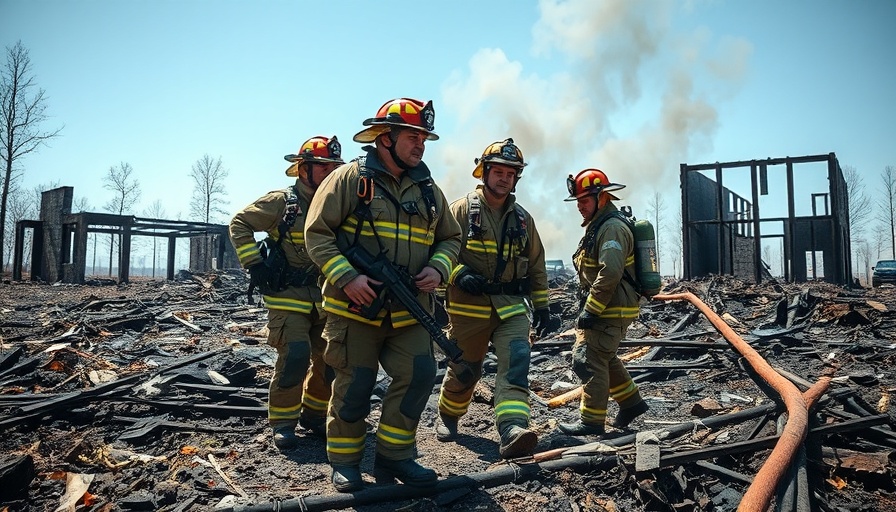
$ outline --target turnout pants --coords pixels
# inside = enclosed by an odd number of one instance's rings
[[[392,327],[389,315],[380,327],[330,314],[323,335],[327,343],[323,360],[335,370],[332,396],[328,410],[327,433],[327,456],[332,465],[359,465],[363,456],[367,427],[366,419],[371,410],[371,398],[380,365],[391,378],[383,400],[380,420],[376,435],[376,452],[387,459],[402,460],[413,458],[416,453],[416,435],[418,423],[432,389],[436,371],[431,339],[427,331],[418,324],[397,328]]]
[[[496,425],[500,433],[502,426],[512,424],[528,427],[530,415],[528,374],[530,361],[529,320],[526,315],[515,315],[502,321],[493,309],[490,318],[482,319],[451,315],[450,337],[456,339],[463,352],[463,359],[467,364],[467,368],[460,365],[450,364],[442,384],[438,405],[440,414],[459,417],[467,412],[476,386],[482,375],[482,366],[491,340],[497,359],[497,371],[494,394]]]
[[[631,320],[625,319],[608,319],[599,321],[592,329],[578,330],[576,342],[573,347],[573,370],[583,381],[583,392],[580,404],[581,421],[586,424],[603,426],[606,419],[608,403],[610,396],[618,403],[621,409],[629,408],[642,401],[637,385],[633,382],[623,363],[617,356],[616,352]]]
[[[269,330],[268,343],[277,350],[277,360],[269,387],[268,418],[272,427],[296,425],[300,417],[305,418],[324,418],[331,391],[332,370],[328,370],[323,358],[325,343],[321,336],[325,322],[315,309],[311,314],[305,314],[283,310],[269,309],[268,314],[268,326]]]

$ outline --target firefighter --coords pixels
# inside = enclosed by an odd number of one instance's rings
[[[529,428],[530,413],[528,376],[530,361],[530,309],[526,302],[527,297],[532,301],[535,334],[542,335],[550,320],[544,248],[532,217],[517,201],[513,193],[526,165],[521,150],[509,138],[489,145],[474,163],[473,176],[482,182],[471,192],[451,204],[451,211],[461,226],[462,247],[447,287],[447,309],[450,321],[450,337],[457,340],[466,365],[450,364],[442,384],[438,403],[439,421],[436,430],[438,440],[447,441],[457,439],[459,418],[467,412],[477,383],[482,375],[482,366],[491,341],[498,362],[494,401],[496,426],[500,437],[499,453],[502,458],[515,458],[532,453],[539,439]]]
[[[262,296],[268,312],[268,343],[277,350],[277,359],[269,387],[268,419],[273,431],[273,443],[280,450],[294,449],[298,441],[295,432],[298,424],[320,437],[325,437],[325,422],[333,371],[324,364],[322,357],[325,344],[321,335],[326,318],[321,307],[320,272],[312,262],[306,250],[303,231],[311,198],[324,178],[342,163],[340,144],[336,137],[315,136],[303,143],[298,153],[284,156],[290,164],[286,171],[287,176],[296,178],[295,184],[287,189],[269,192],[237,213],[229,225],[230,239],[237,252],[241,265],[249,271],[253,283],[260,283]],[[265,263],[259,246],[254,239],[254,232],[267,232],[266,243],[269,251],[282,250],[287,268],[275,269]]]
[[[393,482],[396,478],[409,486],[428,487],[437,484],[437,473],[415,462],[417,427],[435,380],[436,368],[431,337],[397,300],[384,302],[380,284],[351,265],[350,257],[357,249],[404,269],[418,290],[417,298],[428,311],[433,312],[433,291],[448,279],[460,246],[460,227],[450,213],[444,194],[435,184],[423,159],[426,141],[435,139],[433,106],[411,98],[399,98],[384,103],[374,117],[363,121],[365,128],[355,135],[354,141],[367,144],[364,155],[337,169],[323,184],[312,202],[305,234],[311,257],[321,268],[325,278],[323,306],[328,314],[324,337],[328,343],[323,359],[336,370],[328,413],[327,432],[327,455],[332,468],[331,481],[338,492],[353,492],[363,487],[360,470],[373,391],[380,364],[391,380],[383,398],[377,433],[374,473],[377,482]]]
[[[578,210],[582,216],[585,233],[573,258],[583,298],[583,306],[577,320],[577,339],[573,346],[572,363],[574,371],[583,383],[579,420],[571,423],[559,423],[559,429],[566,434],[575,436],[604,434],[608,401],[611,396],[618,404],[620,409],[611,426],[625,429],[636,417],[648,411],[648,406],[641,396],[639,390],[616,353],[628,327],[639,315],[639,295],[633,283],[635,269],[633,236],[629,227],[612,213],[619,211],[612,201],[619,199],[612,193],[626,186],[610,182],[603,170],[586,169],[568,178],[567,184],[570,195],[565,201],[577,201]]]

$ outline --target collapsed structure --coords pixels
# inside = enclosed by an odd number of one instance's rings
[[[13,266],[13,280],[22,280],[26,230],[32,230],[32,246],[30,268],[30,280],[80,284],[85,282],[89,233],[106,234],[118,237],[120,244],[118,255],[118,282],[123,283],[129,281],[132,237],[143,236],[167,239],[167,280],[174,280],[176,241],[180,238],[190,238],[189,270],[202,271],[239,267],[236,255],[228,240],[227,225],[186,221],[144,218],[134,216],[87,212],[72,213],[73,187],[66,186],[42,192],[39,220],[20,220],[16,225]]]
[[[680,164],[681,177],[684,272],[684,279],[704,277],[711,274],[730,275],[758,283],[770,277],[768,261],[763,261],[763,241],[779,239],[781,246],[782,272],[786,282],[800,282],[818,280],[851,286],[851,258],[847,186],[834,152],[824,155],[776,158],[695,165]],[[806,199],[811,201],[811,211],[806,211],[804,207]],[[820,178],[826,178],[828,190],[824,189]],[[774,188],[769,186],[770,174],[773,181]],[[744,169],[749,170],[749,176],[744,176]],[[812,163],[824,164],[820,169]],[[748,188],[748,193],[738,192]]]

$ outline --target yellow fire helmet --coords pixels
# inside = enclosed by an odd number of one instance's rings
[[[503,141],[490,144],[484,151],[481,157],[474,159],[475,166],[472,177],[479,178],[483,177],[485,165],[494,163],[506,165],[517,169],[517,177],[520,177],[523,169],[527,164],[524,160],[522,152],[514,143],[513,138],[508,138]]]

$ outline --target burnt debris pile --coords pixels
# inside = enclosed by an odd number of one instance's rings
[[[573,438],[558,433],[556,424],[577,418],[580,386],[569,365],[579,301],[569,272],[552,278],[552,332],[533,341],[530,375],[533,427],[541,437],[535,457],[505,462],[498,457],[491,405],[496,361],[490,357],[470,411],[460,422],[461,440],[447,444],[434,440],[435,401],[444,362],[419,428],[419,460],[440,473],[440,484],[431,491],[373,485],[366,465],[361,466],[369,485],[357,494],[340,495],[332,489],[322,440],[302,434],[297,451],[279,452],[271,446],[266,416],[267,388],[276,354],[266,345],[266,310],[246,299],[247,280],[241,271],[198,273],[181,272],[173,282],[137,281],[130,284],[46,285],[22,282],[0,285],[0,496],[9,510],[303,510],[355,509],[360,510],[632,510],[896,510],[896,438],[891,395],[896,388],[896,288],[848,289],[823,283],[754,285],[726,277],[666,283],[663,297],[645,303],[620,352],[651,409],[626,430],[608,429],[606,436]],[[377,402],[369,431],[375,432]],[[378,393],[389,383],[382,373]]]

